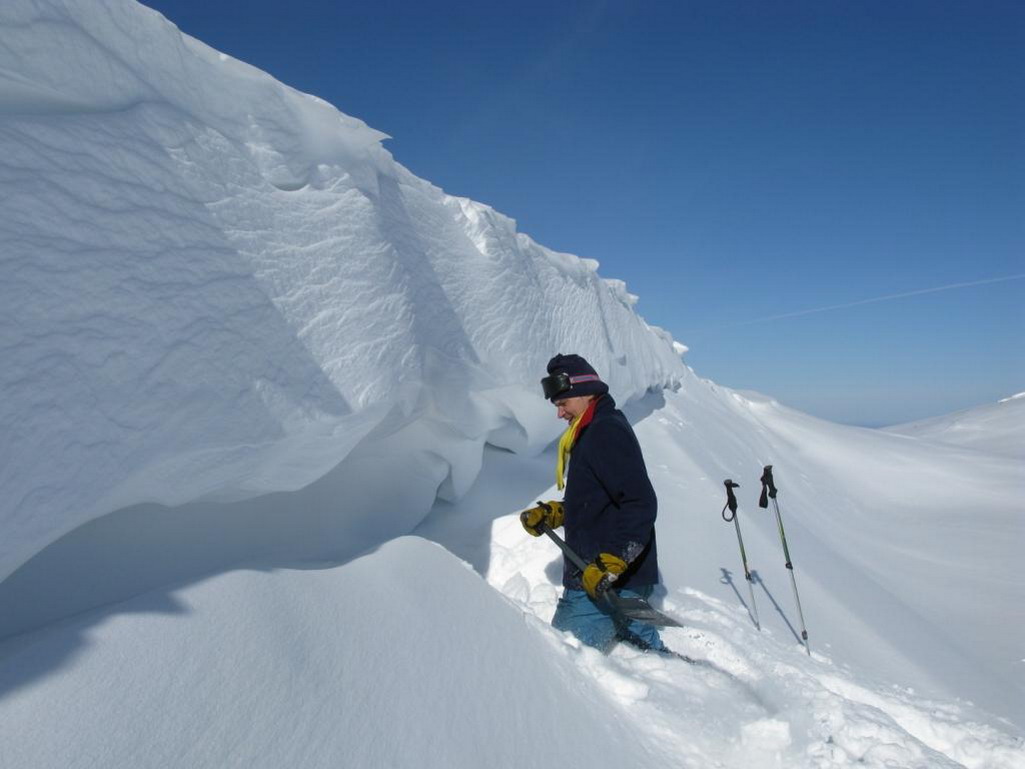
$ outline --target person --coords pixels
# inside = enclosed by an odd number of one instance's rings
[[[555,405],[558,417],[570,423],[559,443],[556,474],[558,489],[565,489],[563,501],[542,502],[520,514],[521,524],[530,535],[540,536],[542,523],[553,529],[564,526],[566,543],[589,564],[583,572],[564,560],[563,590],[552,623],[555,628],[570,632],[583,642],[607,653],[622,639],[642,648],[667,651],[655,627],[631,619],[625,624],[614,617],[602,593],[614,585],[620,596],[648,598],[659,579],[654,526],[658,504],[635,433],[623,413],[617,409],[608,387],[582,356],[558,354],[550,360],[542,384],[545,397]]]

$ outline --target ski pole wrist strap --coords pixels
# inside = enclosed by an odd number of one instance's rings
[[[736,516],[737,508],[737,501],[733,491],[734,488],[738,488],[740,484],[734,483],[731,479],[727,479],[723,482],[727,493],[727,501],[722,510],[721,514],[725,522],[732,522]],[[730,511],[730,515],[727,517],[726,513],[727,507]]]

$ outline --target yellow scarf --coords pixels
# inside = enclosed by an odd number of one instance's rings
[[[572,420],[569,426],[559,440],[557,457],[556,476],[557,489],[562,490],[565,486],[565,472],[568,459],[576,439],[576,431],[579,424],[583,417],[583,413]]]

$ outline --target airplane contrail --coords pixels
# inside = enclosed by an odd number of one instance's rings
[[[920,295],[973,286],[1016,280],[1025,278],[1025,273],[1006,276],[953,284],[888,295],[828,306],[773,315],[725,325],[719,328],[725,328],[741,326],[757,323],[818,313]]]

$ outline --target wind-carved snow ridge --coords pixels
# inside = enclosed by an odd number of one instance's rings
[[[162,16],[129,0],[6,0],[0,7],[0,179],[5,208],[0,224],[0,342],[4,363],[0,370],[0,484],[0,580],[57,538],[99,516],[139,505],[201,506],[210,517],[215,506],[323,483],[302,499],[314,508],[323,550],[367,536],[366,517],[393,516],[376,528],[383,537],[410,529],[438,494],[456,498],[473,482],[485,442],[525,453],[540,450],[559,431],[537,389],[547,358],[560,351],[586,354],[622,401],[677,383],[684,369],[668,335],[643,323],[621,283],[601,280],[593,262],[550,251],[516,230],[515,222],[480,204],[448,195],[399,166],[380,143],[386,135],[182,34]],[[357,471],[380,481],[380,504],[364,504],[348,523],[344,480]],[[282,520],[252,546],[257,554],[280,539]]]

